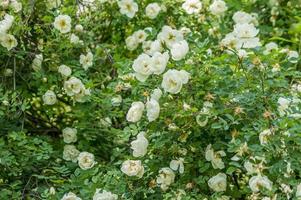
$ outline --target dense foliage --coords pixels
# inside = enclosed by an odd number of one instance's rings
[[[226,200],[231,199],[301,199],[301,63],[299,57],[301,50],[301,0],[101,0],[0,0],[0,199],[60,199],[64,200],[167,199],[187,200],[212,199]]]

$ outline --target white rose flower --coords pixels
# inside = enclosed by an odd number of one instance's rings
[[[77,129],[68,127],[64,129],[63,129],[62,133],[63,133],[64,142],[68,144],[71,143],[76,142],[77,140]]]
[[[159,116],[160,112],[160,106],[158,102],[155,99],[151,99],[147,101],[146,105],[147,117],[149,122],[155,121]]]
[[[222,161],[222,157],[226,156],[225,152],[224,151],[220,151],[214,152],[214,151],[211,146],[211,144],[209,144],[206,149],[205,156],[206,160],[211,162],[212,165],[214,169],[221,169],[225,168],[224,162]]]
[[[221,46],[228,47],[234,49],[240,49],[242,47],[242,43],[239,38],[236,37],[234,33],[230,33],[226,35],[224,39],[222,39],[221,44]]]
[[[72,72],[71,68],[65,65],[60,65],[58,69],[58,71],[62,76],[66,77],[70,76]]]
[[[159,102],[159,100],[161,97],[163,93],[162,93],[161,89],[157,88],[155,89],[154,89],[151,95],[151,99],[153,99]]]
[[[139,121],[141,118],[145,107],[143,103],[141,102],[133,102],[130,109],[129,109],[126,117],[127,121],[132,122],[134,123]]]
[[[61,0],[47,0],[46,4],[48,9],[58,8],[61,4]]]
[[[242,38],[251,38],[256,37],[259,32],[258,28],[257,30],[256,28],[253,24],[249,24],[246,23],[242,24],[236,24],[234,27],[234,33],[237,37]]]
[[[233,16],[232,18],[236,24],[238,24],[251,23],[253,19],[253,17],[249,14],[245,12],[241,11],[237,11]]]
[[[169,60],[169,56],[168,52],[163,53],[163,54],[159,52],[155,52],[152,57],[151,59],[151,63],[152,71],[153,73],[158,75],[163,73],[164,72],[166,67]]]
[[[18,43],[16,39],[13,35],[9,34],[0,34],[0,42],[3,47],[7,48],[8,52],[9,51],[18,45]]]
[[[158,52],[162,52],[163,50],[163,48],[161,42],[158,40],[154,40],[156,41],[147,41],[143,42],[142,46],[144,53],[145,53],[151,56]]]
[[[165,91],[170,93],[175,94],[179,93],[182,87],[182,85],[187,83],[189,79],[189,73],[184,70],[178,71],[179,70],[169,69],[163,76],[163,80],[161,86]]]
[[[43,59],[43,55],[41,54],[37,54],[39,55],[35,55],[35,57],[33,61],[32,66],[33,70],[37,72],[41,70]]]
[[[213,190],[216,192],[221,192],[226,191],[227,185],[227,178],[226,174],[222,173],[219,173],[215,176],[214,176],[208,180],[208,186]]]
[[[153,70],[152,64],[152,60],[150,56],[146,54],[143,53],[137,57],[134,61],[134,62],[132,66],[133,70],[136,72],[135,75],[138,80],[142,82],[144,82],[148,77],[150,75],[153,73],[152,68]]]
[[[185,40],[179,42],[174,44],[171,49],[171,53],[172,57],[173,60],[178,61],[184,58],[189,51],[189,47],[187,41]]]
[[[77,24],[75,27],[75,31],[80,33],[83,32],[84,29],[82,25],[81,24]]]
[[[268,178],[268,177],[260,175],[258,175],[251,177],[251,179],[249,181],[249,186],[253,192],[259,192],[261,188],[266,188],[264,189],[271,190],[272,188],[272,184],[273,184]]]
[[[86,70],[93,65],[93,54],[90,52],[89,52],[85,55],[81,54],[80,57],[80,63],[83,67],[85,71]]]
[[[120,0],[119,2],[118,0],[118,5],[120,9],[120,13],[127,16],[127,17],[132,18],[133,18],[138,10],[138,4],[136,3],[132,0]]]
[[[49,105],[54,105],[57,101],[56,95],[52,90],[48,90],[42,97],[44,104]]]
[[[93,200],[117,200],[118,198],[118,196],[117,195],[107,191],[106,190],[96,189],[96,191],[93,197]]]
[[[178,172],[182,174],[183,172],[184,174],[184,159],[182,158],[177,159],[179,160],[172,160],[170,163],[170,168],[175,171],[180,171]]]
[[[4,19],[0,21],[0,35],[2,34],[6,34],[7,32],[11,27],[14,21],[14,16],[7,14],[5,14],[4,17]]]
[[[136,140],[132,141],[131,144],[131,148],[133,151],[133,156],[136,157],[142,157],[147,153],[148,141],[145,137],[145,132],[140,132],[137,136]]]
[[[71,20],[70,16],[66,15],[60,15],[55,18],[54,27],[62,33],[66,33],[70,32],[71,28]]]
[[[77,197],[76,194],[75,194],[71,192],[70,192],[66,194],[60,199],[63,200],[81,200],[81,198]]]
[[[138,39],[134,36],[130,36],[128,37],[127,37],[125,41],[126,43],[127,49],[131,51],[135,50],[137,48],[139,44]]]
[[[163,30],[157,35],[157,39],[162,43],[165,43],[167,47],[171,49],[173,45],[174,44],[183,40],[184,38],[184,37],[181,31],[180,31],[173,29],[169,26],[165,26],[161,29]]]
[[[220,15],[224,14],[225,10],[226,12],[228,8],[227,7],[226,3],[222,0],[214,0],[212,4],[209,7],[210,12],[214,15]]]
[[[159,174],[156,180],[157,184],[159,184],[162,190],[165,191],[166,191],[171,184],[174,183],[175,178],[175,174],[174,173],[170,168],[166,167],[161,169],[160,168]]]
[[[147,34],[144,30],[139,30],[135,32],[134,32],[133,36],[135,37],[139,44],[140,43],[141,43],[145,41],[148,35]]]
[[[83,83],[79,79],[75,77],[71,77],[69,80],[65,81],[64,86],[64,88],[68,96],[73,96],[77,94],[81,93],[82,90],[84,90],[84,86]]]
[[[272,134],[271,130],[269,129],[265,129],[267,130],[262,131],[259,135],[260,144],[263,145],[267,144],[268,140],[268,139]]]
[[[78,163],[80,168],[84,170],[90,169],[97,163],[94,160],[94,155],[90,153],[86,152],[81,152],[78,157],[77,160],[78,158]]]
[[[299,55],[297,51],[289,51],[288,54],[287,58],[289,61],[289,62],[293,63],[297,63],[299,58]]]
[[[77,158],[80,152],[78,151],[74,145],[65,145],[64,148],[63,155],[63,159],[67,161],[77,162]]]
[[[199,13],[202,8],[202,3],[198,0],[187,0],[182,4],[182,8],[189,14],[194,14],[195,12],[195,14]]]
[[[135,176],[139,178],[141,178],[143,176],[144,172],[144,167],[142,165],[140,160],[127,160],[122,163],[121,171],[127,175],[130,176]]]
[[[161,8],[159,4],[157,3],[150,3],[150,5],[149,3],[145,9],[146,16],[151,19],[155,19],[161,10]]]

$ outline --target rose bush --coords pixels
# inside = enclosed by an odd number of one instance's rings
[[[164,199],[253,199],[301,199],[301,125],[301,68],[299,56],[301,52],[301,0],[295,0],[140,0],[42,0],[38,1],[12,0],[0,0],[0,75],[0,199],[58,199],[67,200]]]

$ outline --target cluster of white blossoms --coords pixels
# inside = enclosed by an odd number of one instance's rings
[[[77,142],[77,130],[78,129],[74,128],[67,127],[62,130],[63,136],[63,140],[67,145],[64,146],[63,157],[63,159],[67,161],[71,161],[75,163],[78,162],[79,167],[84,170],[87,170],[92,168],[96,163],[94,159],[94,155],[92,153],[86,152],[81,152],[73,145],[71,144]]]
[[[233,19],[236,24],[235,24],[233,32],[230,33],[226,35],[224,39],[221,41],[221,45],[228,48],[235,49],[239,51],[244,51],[243,48],[253,48],[261,46],[260,40],[257,36],[259,32],[259,30],[255,27],[258,23],[256,18],[256,14],[249,14],[245,12],[241,11],[239,11],[234,14],[232,19]]]
[[[132,103],[130,108],[127,113],[126,117],[127,121],[135,123],[139,121],[142,117],[145,109],[146,107],[147,114],[147,118],[149,122],[155,121],[159,116],[160,110],[159,100],[162,94],[162,91],[158,88],[153,91],[153,93],[150,99],[149,98],[144,106],[144,103],[142,102],[134,102]]]
[[[12,27],[14,20],[14,16],[7,14],[5,14],[4,17],[4,19],[0,21],[0,44],[4,47],[9,51],[15,47],[16,47],[18,43],[14,35],[8,33],[9,29]]]

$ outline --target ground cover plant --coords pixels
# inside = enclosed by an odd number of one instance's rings
[[[301,52],[301,0],[64,0],[0,0],[0,199],[99,200],[115,200],[120,199],[139,200],[144,199],[201,200],[262,199],[266,200],[301,199],[301,64],[299,56]]]

